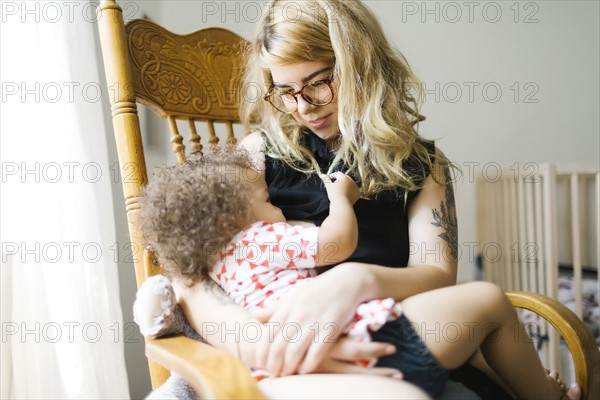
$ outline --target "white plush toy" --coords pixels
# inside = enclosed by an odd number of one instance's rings
[[[139,326],[141,334],[146,337],[156,338],[169,335],[182,334],[195,340],[204,341],[189,324],[177,302],[171,282],[168,278],[162,275],[157,275],[148,278],[137,291],[136,297],[133,307],[134,320]]]
[[[177,302],[171,282],[166,276],[157,275],[148,278],[137,291],[136,298],[133,305],[134,321],[139,325],[141,334],[146,337],[157,338],[169,335],[182,334],[190,338],[200,341],[204,341],[189,324]],[[192,387],[181,377],[173,372],[170,377],[158,388],[149,394],[145,399],[150,400],[176,399],[181,400],[198,400],[198,396]]]

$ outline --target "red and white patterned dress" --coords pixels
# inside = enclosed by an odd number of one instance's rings
[[[210,277],[238,304],[250,311],[260,308],[267,308],[276,303],[295,285],[315,276],[315,260],[318,247],[318,227],[295,226],[282,222],[257,222],[236,235],[224,249],[219,260],[209,272]],[[359,305],[353,320],[343,333],[353,339],[366,342],[371,340],[369,332],[378,331],[387,321],[399,318],[402,312],[401,305],[391,298],[368,301]],[[359,362],[365,367],[373,365],[376,359]]]

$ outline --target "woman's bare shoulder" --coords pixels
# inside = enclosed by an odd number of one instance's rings
[[[264,151],[264,140],[262,135],[260,131],[254,131],[245,136],[239,143],[239,146],[244,148],[250,155],[255,165],[258,170],[263,170],[265,166]]]
[[[249,151],[253,150],[262,152],[264,142],[263,137],[260,131],[255,131],[248,134],[239,142],[239,146],[243,147]]]

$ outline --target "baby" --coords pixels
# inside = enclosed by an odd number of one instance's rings
[[[315,267],[333,265],[343,261],[355,251],[358,238],[358,227],[352,205],[360,198],[358,188],[350,177],[339,172],[322,178],[330,200],[330,214],[319,228],[288,224],[280,209],[270,204],[267,186],[260,173],[253,169],[250,158],[243,150],[230,148],[225,151],[218,151],[180,165],[162,167],[156,171],[154,179],[146,190],[142,210],[142,226],[148,243],[157,251],[159,260],[167,275],[185,278],[190,285],[209,276],[237,303],[250,311],[271,307],[294,286],[317,274]],[[370,331],[377,331],[387,320],[398,318],[401,313],[400,305],[389,298],[382,300],[373,300],[359,306],[354,319],[344,333],[356,340],[370,341]],[[362,366],[370,366],[376,363],[376,359],[360,361]]]

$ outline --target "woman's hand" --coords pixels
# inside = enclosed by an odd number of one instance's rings
[[[393,345],[387,343],[371,342],[361,342],[343,337],[324,350],[323,358],[319,365],[311,372],[320,373],[361,374],[368,374],[388,377],[402,380],[403,376],[401,372],[393,368],[383,367],[364,368],[356,364],[356,361],[382,357],[395,353],[396,349]],[[257,358],[257,350],[264,341],[269,342],[269,337],[273,335],[268,326],[260,324],[260,340],[249,342],[242,340],[240,346],[241,359],[245,364],[263,368]]]
[[[369,275],[363,273],[366,269],[359,268],[360,264],[346,262],[300,285],[285,296],[276,309],[254,315],[271,329],[269,340],[264,340],[259,343],[256,354],[256,360],[259,366],[266,369],[273,376],[283,376],[298,373],[304,374],[326,369],[330,371],[341,368],[348,370],[349,366],[343,367],[334,361],[351,361],[365,358],[363,353],[354,359],[352,352],[368,352],[372,348],[367,346],[367,350],[355,348],[349,348],[347,343],[344,347],[333,347],[342,332],[354,316],[357,305],[368,298],[370,282]]]
[[[369,374],[389,377],[396,379],[403,379],[402,372],[392,368],[384,367],[379,367],[365,368],[356,364],[356,361],[374,358],[378,358],[396,353],[396,350],[394,346],[390,344],[377,342],[360,342],[347,338],[340,338],[337,342],[327,349],[322,361],[313,372],[318,373],[334,373]]]

